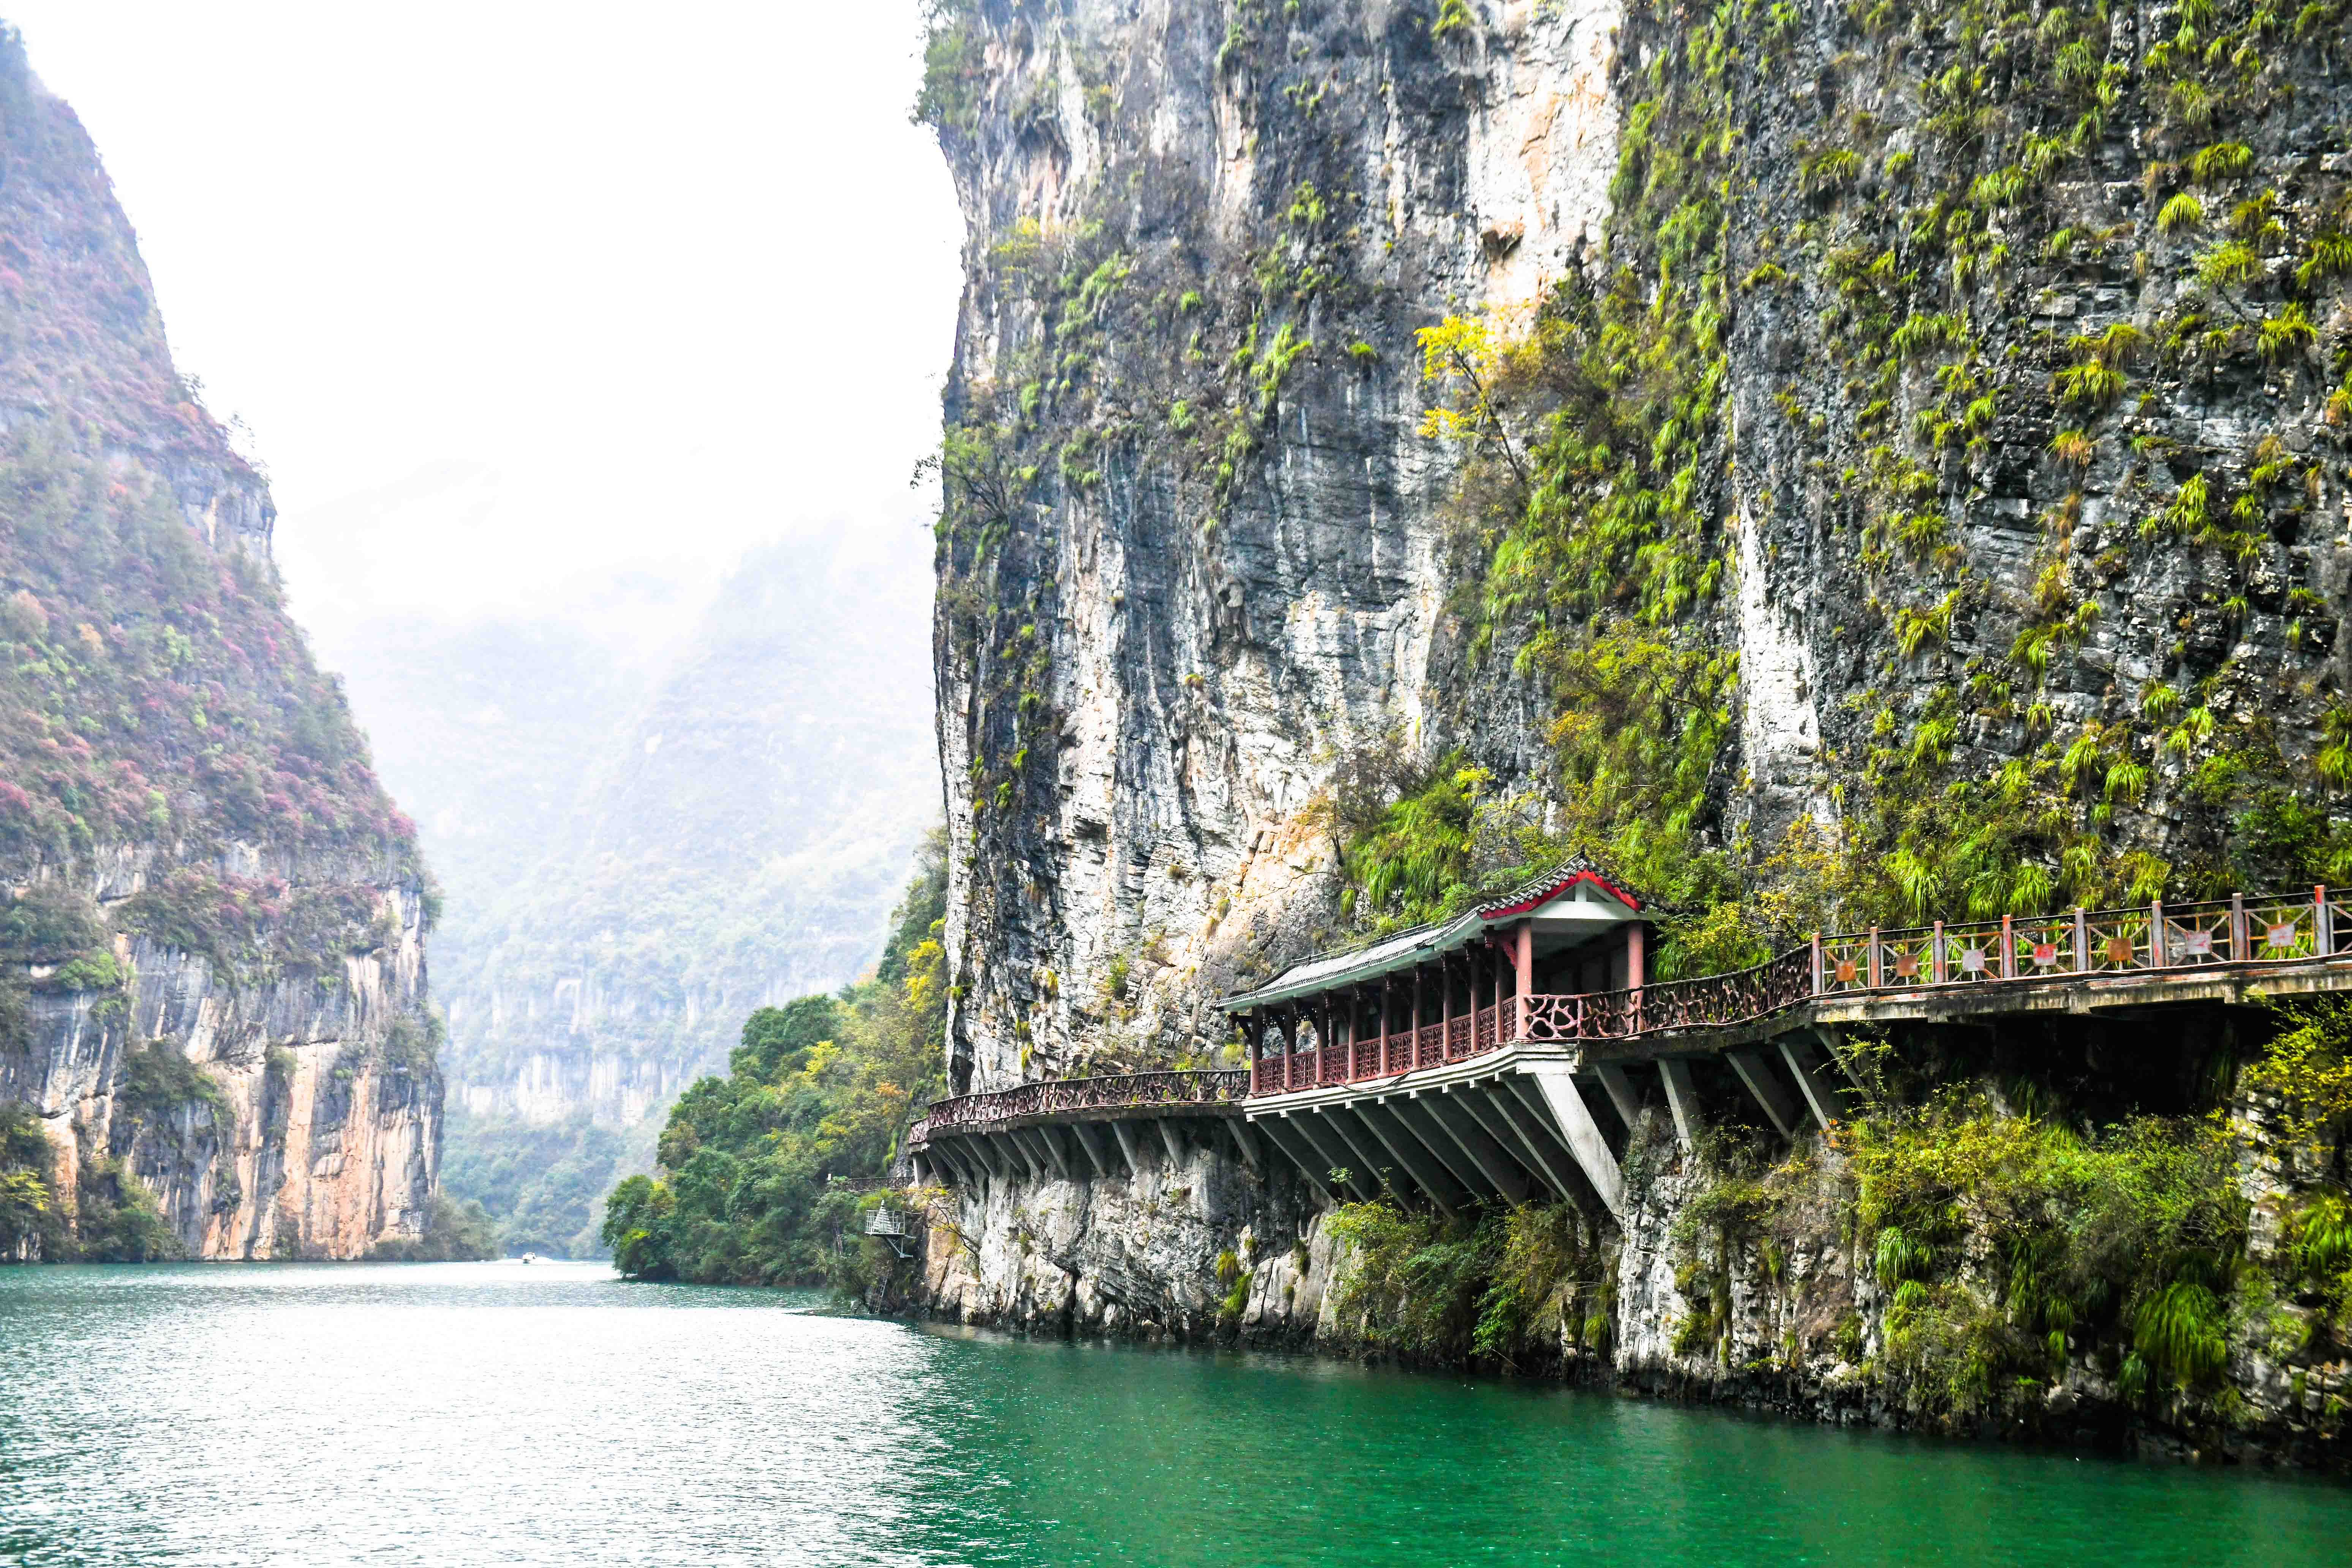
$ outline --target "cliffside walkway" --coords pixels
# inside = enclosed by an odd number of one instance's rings
[[[1486,944],[1501,957],[1435,982],[1437,1019],[1426,1022],[1419,979],[1401,1028],[1385,975],[1375,996],[1359,963],[1322,959],[1289,973],[1328,981],[1289,984],[1278,1008],[1254,1005],[1285,983],[1225,1003],[1242,1020],[1253,1064],[1226,1073],[1158,1073],[1042,1083],[940,1102],[908,1137],[910,1150],[940,1149],[964,1176],[1112,1173],[1093,1123],[1111,1123],[1128,1171],[1139,1168],[1132,1122],[1222,1127],[1255,1164],[1259,1132],[1329,1199],[1389,1190],[1452,1212],[1476,1200],[1548,1196],[1622,1205],[1616,1152],[1655,1089],[1685,1148],[1727,1093],[1749,1099],[1784,1136],[1844,1114],[1852,1081],[1842,1037],[1849,1025],[2057,1015],[2155,1017],[2188,1005],[2249,1005],[2283,996],[2352,990],[2352,918],[2323,887],[2303,892],[1824,935],[1748,970],[1696,979],[1577,993],[1535,992],[1530,920]],[[1603,1130],[1594,1105],[1606,1104],[1619,1127]],[[1181,1133],[1168,1133],[1166,1150],[1181,1159]]]
[[[904,1139],[918,1182],[941,1178],[975,1185],[1026,1174],[1034,1180],[1138,1174],[1153,1157],[1147,1136],[1173,1162],[1181,1163],[1191,1143],[1213,1139],[1222,1128],[1254,1167],[1257,1148],[1238,1125],[1250,1079],[1246,1069],[1152,1072],[1033,1082],[1003,1090],[938,1100]]]

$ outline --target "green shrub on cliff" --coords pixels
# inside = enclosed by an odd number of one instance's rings
[[[76,1225],[79,1240],[78,1251],[55,1255],[57,1261],[75,1257],[92,1262],[147,1262],[179,1258],[185,1252],[177,1236],[162,1213],[153,1193],[120,1160],[104,1158],[85,1163],[78,1179]]]
[[[413,826],[383,793],[336,679],[315,669],[269,564],[234,550],[211,551],[190,527],[170,486],[137,464],[120,470],[77,449],[77,435],[62,426],[30,421],[0,440],[0,564],[16,588],[0,610],[0,847],[67,856],[102,842],[181,837],[199,846],[233,839],[386,852],[418,876]]]
[[[26,1106],[0,1106],[0,1262],[56,1257],[67,1236],[56,1200],[54,1152],[35,1115]]]
[[[73,1202],[64,1202],[56,1167],[56,1152],[29,1107],[0,1104],[0,1262],[26,1261],[145,1262],[181,1257],[184,1249],[152,1193],[121,1160],[102,1157],[82,1163],[73,1185]]]
[[[834,997],[812,996],[756,1011],[747,1019],[726,1079],[704,1078],[681,1096],[658,1140],[659,1176],[633,1175],[610,1194],[602,1234],[622,1272],[633,1278],[735,1283],[812,1283],[837,1277],[844,1237],[860,1229],[860,1187],[885,1173],[909,1122],[943,1087],[945,997],[940,934],[945,913],[944,839],[935,835],[899,908],[876,974]]]
[[[2352,858],[2346,732],[2316,585],[2293,552],[2336,504],[2351,392],[2335,391],[2346,353],[2335,281],[2348,269],[2342,192],[2315,178],[2284,193],[2245,183],[2311,129],[2286,120],[2321,57],[2278,47],[2278,15],[2242,0],[2200,6],[2183,29],[2142,37],[2105,11],[2029,13],[1964,0],[1860,13],[1738,3],[1692,10],[1642,2],[1627,8],[1618,79],[1629,100],[1604,245],[1524,318],[1451,317],[1422,332],[1434,401],[1425,432],[1458,443],[1466,465],[1455,508],[1476,600],[1474,648],[1507,654],[1553,702],[1550,775],[1529,782],[1556,842],[1593,855],[1702,925],[1753,896],[1778,846],[1742,803],[1761,773],[1732,721],[1767,672],[1738,665],[1757,643],[1729,591],[1744,573],[1812,600],[1813,696],[1822,729],[1809,815],[1839,824],[1836,863],[1798,868],[1801,895],[1852,929],[2342,879]],[[1444,855],[1459,830],[1400,787],[1391,817],[1341,839],[1360,919],[1406,918],[1409,903],[1368,897],[1382,871]],[[2075,300],[2099,267],[2133,271],[2141,301],[2048,330],[2027,300]],[[2243,434],[2189,453],[2162,430],[2218,395],[2243,405]],[[2132,126],[2138,182],[2069,183],[2121,123]],[[1791,70],[1820,72],[1821,111],[1759,115],[1757,92]],[[1890,101],[1924,110],[1871,178]],[[1662,973],[1710,967],[1666,931]],[[1784,581],[1790,512],[1804,518],[1804,563]],[[1741,391],[1781,417],[1726,418]],[[2194,562],[2196,591],[2168,585],[2169,562]]]
[[[1332,1215],[1331,1230],[1343,1247],[1334,1310],[1370,1349],[1412,1360],[1458,1363],[1474,1361],[1507,1369],[1548,1365],[1560,1359],[1564,1342],[1590,1349],[1605,1345],[1611,1331],[1611,1305],[1600,1236],[1576,1209],[1562,1204],[1489,1209],[1454,1218],[1405,1208],[1385,1194],[1369,1202],[1343,1205]]]
[[[1885,1338],[1885,1365],[1916,1408],[1937,1413],[1978,1411],[2019,1376],[2048,1382],[2072,1354],[2088,1357],[2109,1375],[2153,1392],[2212,1393],[2221,1373],[2227,1308],[2245,1247],[2248,1205],[2237,1187],[2235,1147],[2219,1120],[2137,1118],[2096,1129],[2000,1104],[1983,1088],[1949,1087],[1917,1108],[1863,1117],[1843,1138],[1853,1182],[1857,1247],[1894,1299]]]
[[[2277,1094],[2284,1101],[2288,1136],[2304,1143],[2324,1142],[2339,1151],[2352,1124],[2352,1000],[2339,997],[2316,997],[2282,1005],[2278,1010],[2287,1026],[2266,1045],[2263,1055],[2247,1072],[2247,1086]]]

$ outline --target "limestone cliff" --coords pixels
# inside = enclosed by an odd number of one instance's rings
[[[378,785],[335,681],[317,669],[278,596],[268,488],[174,371],[146,271],[89,140],[69,110],[33,78],[14,31],[0,30],[0,1113],[32,1118],[54,1156],[31,1173],[48,1193],[35,1217],[18,1204],[14,1251],[137,1257],[176,1248],[202,1258],[353,1257],[425,1231],[438,1155],[441,1088],[425,1002],[425,938],[434,902],[409,825]]]
[[[2351,322],[2340,42],[2326,4],[2288,23],[2258,7],[2144,5],[2029,20],[1964,1],[1856,14],[1824,4],[1695,12],[1558,4],[989,4],[949,8],[925,92],[968,213],[967,283],[950,395],[936,643],[955,866],[953,1053],[972,1085],[1216,1047],[1201,999],[1330,922],[1329,852],[1313,806],[1351,753],[1467,752],[1539,815],[1640,859],[1664,897],[1719,903],[1801,817],[1855,850],[1848,913],[1892,919],[2309,879],[2352,841],[2319,803],[2346,778],[2339,627],[2347,587],[2340,353]],[[1464,375],[1429,383],[1415,333],[1454,315],[1497,344],[1464,444],[1423,435],[1425,408],[1463,409]]]
[[[1445,510],[1455,465],[1419,431],[1423,397],[1415,331],[1466,302],[1525,305],[1598,238],[1617,146],[1612,6],[1521,7],[1493,38],[1433,37],[1426,6],[1257,5],[1159,0],[1139,5],[975,6],[935,44],[929,97],[968,217],[967,280],[947,413],[968,446],[950,449],[935,642],[951,832],[971,852],[957,863],[949,942],[961,988],[950,1037],[961,1069],[979,1087],[1120,1057],[1159,1058],[1223,1043],[1199,998],[1231,973],[1234,946],[1311,932],[1328,921],[1325,836],[1300,820],[1347,750],[1383,742],[1425,750],[1469,727],[1490,759],[1518,774],[1536,765],[1537,694],[1466,668],[1451,592],[1465,566]]]
[[[920,110],[938,129],[969,219],[965,294],[948,399],[935,654],[952,843],[950,1063],[960,1088],[1209,1057],[1228,1042],[1209,999],[1346,931],[1329,803],[1356,758],[1464,754],[1576,846],[1618,856],[1698,920],[1667,922],[1664,973],[1750,962],[1797,918],[1903,921],[2341,879],[2352,858],[2343,618],[2352,599],[2344,433],[2352,416],[2352,161],[2339,3],[2284,14],[2228,0],[2016,14],[1964,0],[1904,6],[1222,0],[975,0],[941,8]],[[1159,1202],[1151,1321],[1199,1316],[1244,1227],[1276,1250],[1243,1321],[1296,1334],[1326,1272],[1323,1225],[1277,1194],[1243,1202],[1226,1155],[1144,1194],[956,1199],[927,1299],[982,1316],[1101,1323],[1110,1241]],[[1670,1176],[1615,1235],[1619,1374],[1843,1413],[1872,1402],[1781,1273],[1796,1232],[1718,1264],[1706,1357],[1665,1244],[1696,1200]],[[2323,1342],[2284,1397],[2274,1359],[2242,1336],[2229,1375],[2281,1445],[2336,1376]],[[1717,1374],[1795,1333],[1802,1346],[1774,1393]],[[1833,1281],[1870,1351],[1887,1304],[1852,1272]],[[1415,334],[1452,318],[1466,325],[1433,364]],[[2252,1195],[2276,1209],[2305,1189],[2284,1174]],[[1852,1269],[1809,1231],[1804,1268]]]
[[[1589,1250],[1525,1309],[1521,1337],[1485,1348],[1487,1365],[1671,1398],[1733,1404],[1824,1423],[2130,1448],[2147,1457],[2346,1468],[2352,1363],[2307,1292],[2280,1291],[2268,1281],[2284,1248],[2282,1220],[2323,1173],[2282,1129],[2276,1099],[2255,1091],[2232,1100],[2229,1138],[2243,1157],[2239,1184],[2255,1215],[2247,1265],[2216,1352],[2221,1401],[2142,1394],[2078,1339],[2042,1373],[1962,1415],[1886,1376],[1889,1364],[1919,1349],[1852,1225],[1851,1166],[1834,1147],[1801,1146],[1769,1181],[1727,1205],[1721,1176],[1677,1158],[1662,1116],[1635,1127],[1628,1150],[1630,1204],[1622,1224],[1555,1214],[1539,1222],[1572,1233]],[[1343,1356],[1397,1352],[1396,1323],[1367,1320],[1363,1247],[1286,1163],[1249,1169],[1222,1138],[1163,1144],[1143,1125],[1139,1167],[917,1191],[918,1247],[872,1299],[877,1307],[1032,1332],[1314,1348]],[[1469,1274],[1480,1295],[1455,1300],[1445,1253],[1465,1250],[1459,1232],[1439,1250],[1401,1259],[1419,1302],[1392,1301],[1432,1317],[1467,1311],[1492,1324],[1496,1276]],[[1985,1322],[1998,1321],[2003,1292],[2001,1260],[1980,1255],[1961,1270]]]

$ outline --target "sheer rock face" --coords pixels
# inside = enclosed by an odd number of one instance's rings
[[[1699,815],[1717,844],[1750,828],[1759,856],[1801,816],[1838,831],[1956,784],[2032,845],[1999,851],[2055,887],[2078,852],[2109,869],[2072,887],[2100,902],[2132,886],[2306,880],[2310,859],[2249,846],[2231,826],[2271,786],[2314,802],[2340,790],[2352,538],[2345,482],[2352,279],[2344,237],[2352,173],[2340,30],[2318,10],[2285,29],[2235,4],[2207,16],[2149,4],[2021,23],[1974,6],[1870,13],[1805,3],[1716,38],[1712,13],[1642,5],[1220,5],[1202,0],[986,1],[958,31],[961,66],[929,94],[971,232],[948,423],[997,459],[996,484],[951,489],[936,630],[940,731],[953,834],[951,1054],[971,1087],[1201,1053],[1226,1037],[1206,998],[1290,958],[1332,924],[1330,846],[1307,810],[1351,750],[1462,746],[1509,784],[1537,774],[1550,698],[1480,658],[1451,605],[1478,588],[1484,559],[1448,516],[1457,470],[1430,437],[1416,329],[1482,308],[1507,331],[1551,284],[1611,255],[1653,302],[1663,270],[1720,268],[1721,289],[1682,300],[1719,337],[1685,473],[1644,476],[1654,496],[1687,481],[1692,518],[1645,544],[1713,582],[1662,635],[1737,667],[1733,724]],[[1989,899],[1958,850],[1932,880],[1940,909]],[[1627,201],[1612,211],[1612,174],[1628,144]]]
[[[1948,756],[1944,783],[2056,777],[2105,849],[2228,876],[2236,766],[2318,800],[2351,651],[2342,368],[2352,313],[2340,244],[2352,174],[2339,19],[2294,36],[2228,5],[2210,26],[2163,4],[2043,14],[1958,106],[1979,15],[1809,3],[1745,15],[1728,49],[1704,8],[1468,3],[1466,25],[1436,34],[1437,5],[1105,0],[1022,6],[981,0],[934,110],[969,218],[967,286],[946,413],[985,452],[942,531],[936,656],[951,834],[952,1059],[966,1088],[1164,1061],[1223,1037],[1207,1000],[1296,957],[1338,923],[1330,842],[1309,808],[1353,747],[1460,745],[1511,782],[1540,767],[1548,699],[1472,658],[1450,605],[1482,565],[1447,521],[1456,470],[1418,427],[1428,402],[1414,330],[1483,306],[1508,316],[1575,268],[1595,269],[1620,145],[1651,137],[1630,189],[1720,153],[1688,195],[1722,224],[1722,381],[1696,484],[1719,587],[1674,635],[1738,659],[1732,733],[1707,809],[1722,835],[1840,818],[1865,798],[1873,751]],[[930,1310],[996,1321],[1108,1327],[1114,1273],[1164,1328],[1213,1299],[1216,1260],[1250,1226],[1297,1309],[1253,1305],[1246,1326],[1350,1342],[1329,1314],[1323,1224],[1206,1153],[1200,1173],[966,1194],[927,1252]],[[1724,1336],[1693,1347],[1675,1233],[1695,1184],[1661,1180],[1621,1226],[1612,1378],[1852,1421],[1901,1422],[1859,1359],[1883,1342],[1885,1297],[1828,1222],[1781,1253],[1720,1259]],[[2280,1453],[2341,1365],[2302,1366],[2232,1339],[2231,1378]],[[2048,1391],[2049,1431],[2124,1424],[2115,1392],[2077,1362]],[[2213,96],[2187,78],[2227,56],[2261,78]],[[1643,265],[1640,297],[1653,299],[1660,236],[1610,231]],[[1795,1335],[1804,1354],[1769,1375],[1735,1373]],[[1199,1212],[1172,1226],[1149,1213],[1181,1186]],[[2185,26],[2203,29],[2160,70],[2150,52]],[[2081,374],[2105,354],[2123,380],[2104,393]],[[2273,1211],[2293,1183],[2249,1192]]]
[[[12,34],[0,40],[0,510],[14,596],[7,626],[0,912],[17,911],[0,977],[0,1106],[29,1107],[54,1147],[53,1205],[70,1227],[86,1182],[128,1172],[150,1191],[182,1247],[196,1258],[360,1257],[381,1241],[421,1235],[431,1205],[438,1157],[442,1090],[425,1005],[426,883],[409,826],[378,787],[333,679],[318,671],[278,595],[268,488],[174,371],[145,268],[91,142],[68,107],[43,89]],[[149,1050],[177,1056],[178,1068],[141,1075],[131,1065]]]
[[[936,1194],[924,1208],[919,1273],[908,1277],[913,1300],[876,1302],[955,1321],[1035,1331],[1193,1341],[1239,1330],[1257,1342],[1307,1342],[1322,1322],[1334,1254],[1309,1193],[1287,1171],[1260,1181],[1218,1142],[1170,1154],[1149,1124],[1139,1124],[1140,1165],[1103,1175],[1050,1175]]]
[[[1450,595],[1452,459],[1418,430],[1425,401],[1415,331],[1465,305],[1523,306],[1598,238],[1620,115],[1608,86],[1617,9],[1604,1],[1511,7],[1498,26],[1433,40],[1426,9],[1407,5],[1316,7],[1308,18],[1198,0],[1084,0],[1056,8],[982,5],[965,33],[970,91],[940,117],[969,225],[968,279],[947,405],[950,426],[992,426],[1008,463],[1034,470],[1000,516],[943,530],[936,658],[953,866],[949,934],[957,999],[950,1035],[960,1082],[975,1088],[1204,1051],[1226,1037],[1203,1000],[1318,936],[1333,920],[1329,843],[1305,814],[1349,750],[1459,740],[1515,777],[1536,755],[1531,694],[1468,666]]]

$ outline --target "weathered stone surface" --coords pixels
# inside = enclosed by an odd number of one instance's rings
[[[946,541],[938,636],[940,729],[954,864],[948,942],[960,990],[950,1033],[965,1081],[980,1089],[1097,1063],[1213,1049],[1226,1036],[1202,999],[1329,926],[1331,847],[1306,813],[1345,751],[1464,733],[1510,775],[1533,763],[1537,695],[1467,666],[1448,600],[1459,542],[1445,510],[1452,461],[1419,432],[1423,371],[1413,332],[1460,303],[1520,308],[1596,240],[1615,157],[1618,100],[1609,88],[1613,5],[1521,6],[1464,39],[1432,39],[1426,12],[1407,5],[1239,12],[1201,0],[981,13],[974,34],[988,61],[971,122],[942,132],[969,222],[967,287],[947,405],[951,422],[1029,405],[1029,462],[1076,448],[1103,454],[1093,479],[1075,457],[1036,485],[1001,544]],[[1062,294],[1035,281],[1054,268],[1127,269],[1091,306],[1097,363],[1056,372],[1055,345],[1088,338]],[[1285,338],[1308,343],[1265,391],[1265,356]],[[1298,285],[1269,307],[1258,275],[1270,267]],[[1227,362],[1244,338],[1256,344],[1258,382]],[[1220,438],[1248,447],[1221,479]]]
[[[977,5],[962,96],[938,116],[971,229],[948,421],[1003,454],[1009,484],[943,531],[936,639],[953,863],[947,935],[957,989],[949,1046],[960,1089],[1212,1053],[1225,1037],[1209,998],[1293,959],[1339,926],[1331,843],[1314,809],[1343,756],[1363,747],[1463,748],[1508,783],[1538,773],[1549,699],[1471,651],[1457,605],[1481,559],[1451,511],[1456,472],[1418,426],[1426,401],[1414,330],[1481,307],[1507,323],[1559,277],[1596,265],[1621,140],[1638,103],[1706,69],[1692,9],[1472,2],[1462,26],[1436,29],[1434,6],[1077,0],[1052,8]],[[1837,836],[1874,746],[1909,746],[1939,701],[1953,705],[1948,777],[1979,781],[2091,742],[2105,845],[2181,868],[2229,866],[2228,819],[2200,795],[2208,742],[2160,744],[2148,690],[2168,685],[2309,794],[2329,710],[2339,702],[2352,552],[2330,361],[2352,323],[2342,277],[2321,268],[2309,287],[2313,353],[2158,344],[2195,293],[2194,259],[2266,186],[2300,246],[2341,213],[2346,87],[2332,39],[2264,43],[2261,89],[2189,123],[2138,62],[2181,18],[2160,5],[2100,14],[2118,96],[2029,200],[1969,195],[1985,244],[1964,277],[1943,249],[1912,260],[1913,186],[2014,172],[1967,164],[1980,139],[1939,140],[1928,80],[1958,60],[1963,26],[1804,1],[1740,18],[1721,123],[1669,128],[1671,156],[1712,135],[1738,160],[1719,189],[1727,279],[1722,430],[1697,480],[1729,570],[1685,630],[1738,660],[1736,750],[1717,766],[1716,831],[1769,842],[1801,816]],[[1671,1174],[1650,1186],[1622,1228],[1614,1373],[1637,1386],[1765,1403],[1838,1420],[1899,1421],[1865,1373],[1886,1303],[1826,1225],[1777,1260],[1724,1259],[1728,1336],[1703,1356],[1673,1348],[1688,1313],[1670,1237],[1688,1191]],[[928,1288],[959,1315],[1039,1324],[1103,1294],[1119,1227],[1140,1225],[1131,1194],[1050,1184],[1052,1197],[963,1200],[954,1225],[972,1245]],[[1880,252],[1966,292],[1985,418],[1935,435],[1944,394],[1932,356],[1862,350],[1864,315],[1945,310],[1934,289],[1847,287]],[[1137,1295],[1181,1318],[1239,1226],[1208,1221],[1157,1230]],[[2183,188],[2202,142],[2242,135],[2249,173],[2205,183],[2205,237],[2158,230],[2155,194]],[[2111,412],[2057,391],[2090,338],[2124,326],[2148,342]],[[2294,1449],[2282,1389],[2328,1386],[2326,1366],[2290,1379],[2242,1346],[2231,1366],[2263,1447]],[[1860,478],[1897,453],[1915,464],[1937,550],[1888,544],[1890,502]],[[2116,1422],[2115,1392],[2075,1367],[2049,1394],[2050,1430]],[[2243,527],[2218,544],[2167,515],[2200,475]],[[1084,1243],[1043,1274],[1011,1239],[1037,1222]],[[1852,189],[1822,188],[1805,170],[1825,146],[1856,152]],[[2021,56],[1986,92],[2030,94],[2057,71]],[[1854,1360],[1825,1348],[1823,1314],[1863,1325]],[[2095,436],[2079,465],[2053,444],[2074,423]],[[1280,1311],[1253,1321],[1295,1335],[1308,1319]],[[2280,451],[2318,458],[2258,481]],[[2046,677],[2017,650],[2041,628]],[[1946,617],[1906,640],[1903,616]],[[1281,1235],[1320,1236],[1303,1210]]]
[[[0,1105],[28,1106],[55,1147],[55,1198],[68,1216],[87,1167],[115,1159],[150,1188],[186,1252],[208,1258],[352,1258],[426,1228],[439,1153],[441,1094],[425,1005],[426,886],[408,827],[376,785],[339,692],[320,675],[277,598],[269,489],[175,372],[143,262],[89,140],[69,108],[40,87],[12,32],[0,38],[0,437],[11,501],[0,519],[14,547],[84,551],[79,566],[111,607],[112,625],[65,626],[91,671],[132,658],[157,626],[226,639],[171,592],[168,567],[103,537],[36,544],[35,521],[15,509],[68,464],[110,479],[110,505],[160,496],[186,525],[204,574],[216,574],[257,633],[203,668],[231,672],[252,690],[190,676],[187,643],[167,672],[149,674],[150,712],[107,711],[76,700],[44,716],[40,688],[19,684],[12,739],[39,725],[60,771],[18,770],[14,799],[54,799],[76,815],[69,834],[47,837],[16,818],[0,847],[0,899],[60,893],[89,911],[127,983],[60,989],[58,963],[11,962],[0,976]],[[205,790],[147,791],[163,829],[142,835],[97,807],[66,768],[89,763],[123,780],[185,781],[222,752],[283,763],[245,815],[258,828],[238,832]],[[254,950],[225,961],[132,933],[130,901],[171,881],[190,872],[228,906],[219,928],[256,936]],[[217,1094],[129,1113],[121,1097],[125,1054],[150,1047],[181,1055]]]

